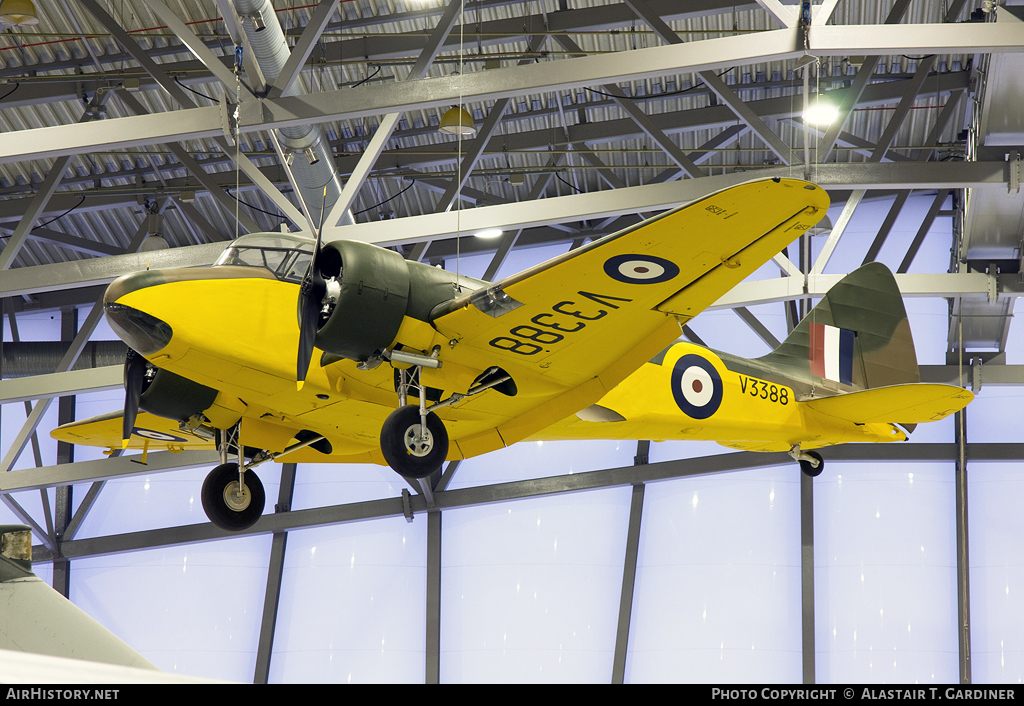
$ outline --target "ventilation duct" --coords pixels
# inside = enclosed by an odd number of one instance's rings
[[[316,124],[279,129],[282,146],[291,153],[298,153],[291,166],[300,193],[314,219],[319,212],[329,213],[341,194],[341,183],[335,171],[335,162],[321,125]],[[234,0],[234,7],[240,18],[255,58],[268,84],[272,84],[280,74],[290,56],[290,51],[282,28],[270,0]],[[304,79],[300,75],[283,95],[296,95],[309,92]],[[349,210],[342,219],[342,224],[353,224],[354,220]],[[326,184],[327,189],[325,202],[324,188]]]
[[[52,374],[57,368],[70,346],[69,342],[5,342],[2,347],[2,360],[0,360],[0,375],[3,379],[18,378],[37,375]],[[127,347],[122,341],[94,341],[86,344],[73,369],[78,370],[100,367],[123,365],[127,352]]]

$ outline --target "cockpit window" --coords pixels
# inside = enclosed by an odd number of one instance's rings
[[[301,238],[259,234],[237,239],[218,259],[214,266],[228,265],[235,266],[263,267],[281,280],[301,283],[312,257],[312,242]]]

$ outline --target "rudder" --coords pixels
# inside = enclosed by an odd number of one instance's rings
[[[912,335],[901,293],[891,272],[882,263],[869,263],[852,272],[829,290],[820,301],[775,351],[757,360],[766,366],[799,370],[810,382],[846,392],[921,382]]]

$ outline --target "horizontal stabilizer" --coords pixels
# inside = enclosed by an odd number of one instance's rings
[[[922,383],[909,383],[858,391],[831,397],[809,400],[805,404],[815,411],[858,424],[884,423],[915,424],[939,420],[966,407],[975,396],[970,391],[953,385]]]
[[[151,451],[164,450],[179,451],[185,449],[215,449],[214,441],[205,439],[179,429],[178,422],[144,412],[140,412],[134,424],[128,447],[132,449],[142,449],[147,448]],[[121,448],[122,423],[123,413],[119,411],[62,425],[51,432],[51,437],[59,441],[75,444],[114,448]]]

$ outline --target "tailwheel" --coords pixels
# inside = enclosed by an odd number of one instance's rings
[[[824,461],[821,455],[815,451],[805,451],[802,455],[810,457],[814,461],[803,458],[799,459],[800,468],[803,473],[810,477],[817,477],[822,473],[824,466]]]
[[[239,468],[237,463],[223,463],[212,470],[203,483],[201,497],[204,510],[211,522],[222,529],[233,531],[239,531],[252,526],[262,515],[265,504],[265,492],[259,477],[251,470],[245,472],[243,483],[239,482]]]
[[[426,412],[424,426],[419,405],[405,405],[397,409],[389,415],[382,427],[380,440],[382,453],[391,468],[404,477],[415,479],[427,477],[440,468],[447,456],[449,447],[448,435],[443,423],[434,412]]]

